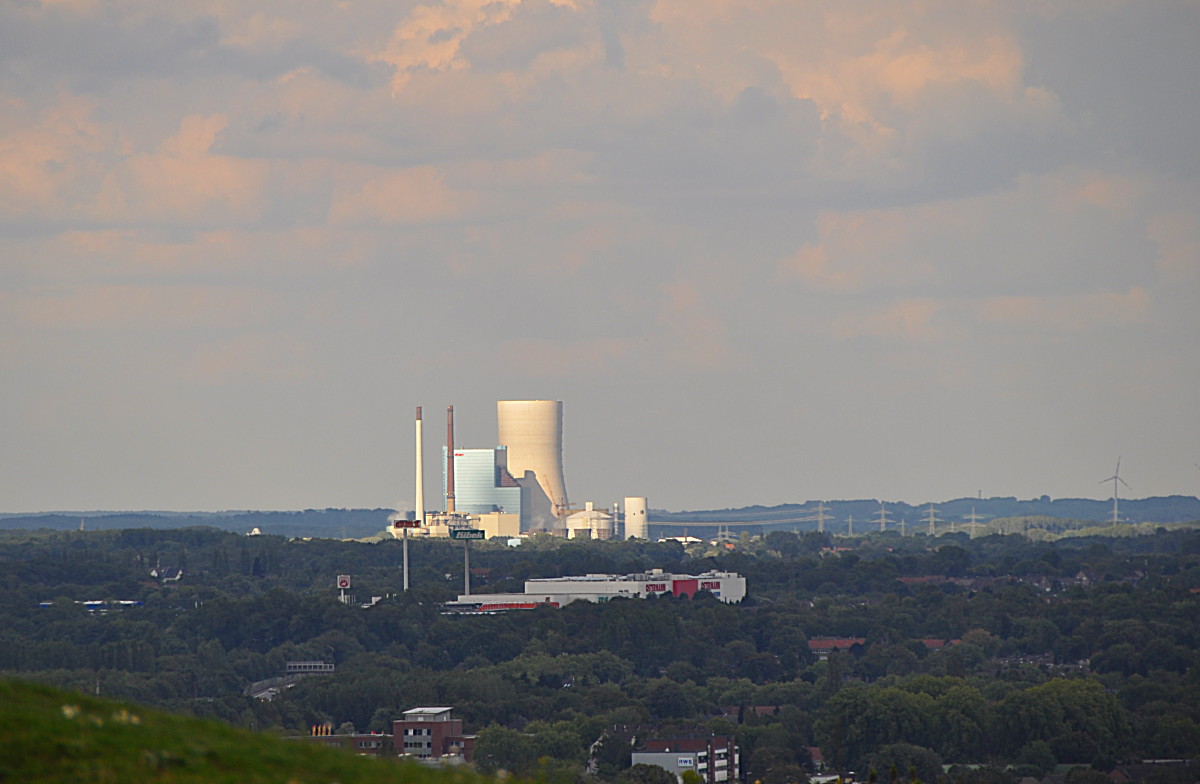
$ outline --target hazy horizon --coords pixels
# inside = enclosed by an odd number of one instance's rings
[[[143,509],[139,508],[117,509],[57,509],[0,511],[0,517],[12,517],[50,515],[107,515],[111,514],[182,515],[231,515],[247,513],[294,513],[331,510],[350,511],[365,511],[384,510],[405,512],[411,509],[398,510],[390,506],[333,506],[324,505],[302,508],[269,508],[187,509]],[[812,499],[804,501],[786,501],[770,505],[752,503],[733,507],[688,508],[672,509],[650,505],[650,511],[672,514],[682,514],[758,508],[768,509],[791,506],[803,507],[820,503],[872,503],[897,504],[917,509],[933,504],[937,506],[971,500],[999,502],[1014,499],[1018,502],[1037,502],[1043,500],[1044,495],[1027,498],[1001,495],[981,498],[970,496],[932,500],[913,501],[896,498],[882,498],[873,497]],[[1167,498],[1182,498],[1200,501],[1200,496],[1180,494],[1171,495],[1121,498],[1120,503],[1135,503]],[[1112,498],[1069,496],[1048,498],[1052,502],[1060,501],[1067,502],[1076,501],[1110,505]]]

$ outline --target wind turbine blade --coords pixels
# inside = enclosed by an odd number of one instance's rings
[[[1124,480],[1117,477],[1118,481],[1128,489],[1132,489]]]

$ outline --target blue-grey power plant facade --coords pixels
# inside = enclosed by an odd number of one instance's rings
[[[465,514],[482,514],[497,512],[521,515],[522,489],[507,470],[507,449],[503,446],[492,448],[454,449],[454,494],[456,511]],[[443,497],[446,493],[447,472],[443,469]],[[443,468],[447,465],[448,450],[443,446]]]

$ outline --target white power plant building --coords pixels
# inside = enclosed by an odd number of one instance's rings
[[[522,515],[531,531],[562,528],[560,519],[568,512],[569,506],[562,464],[562,402],[546,400],[520,400],[516,401],[497,401],[498,444],[507,447],[507,469],[522,488]]]
[[[601,510],[595,510],[593,502],[587,501],[584,510],[570,515],[566,519],[567,537],[573,539],[577,538],[606,540],[611,539],[614,535],[615,528],[613,515]]]

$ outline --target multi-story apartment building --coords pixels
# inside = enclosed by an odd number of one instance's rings
[[[404,718],[393,721],[393,737],[397,753],[424,759],[439,758],[445,756],[461,756],[465,761],[470,761],[474,743],[474,736],[463,735],[462,720],[454,718],[450,707],[419,707],[404,711]]]

